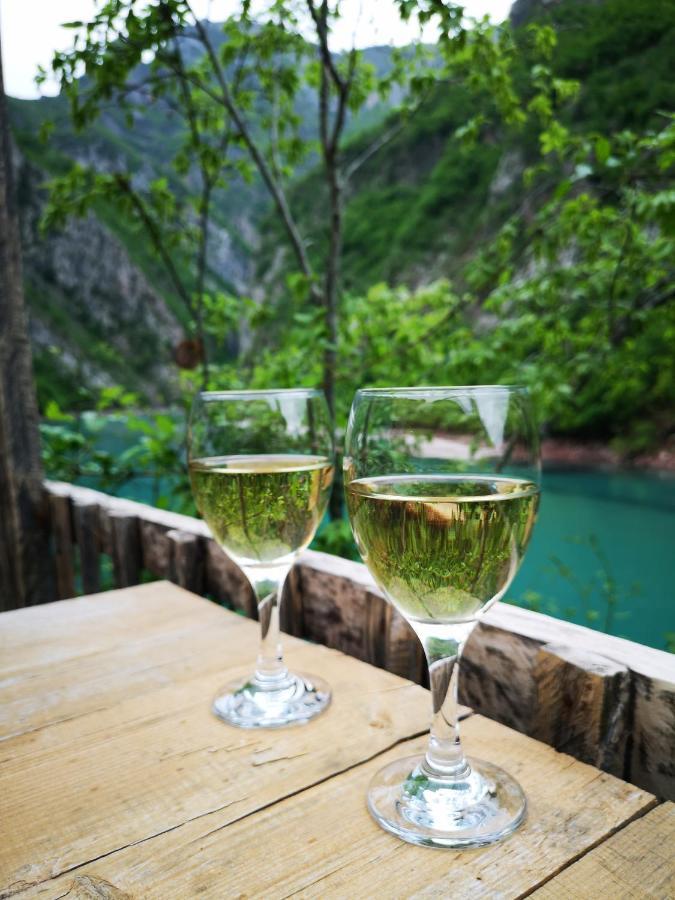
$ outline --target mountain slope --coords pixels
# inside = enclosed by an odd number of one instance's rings
[[[468,152],[450,139],[455,129],[476,112],[467,96],[455,88],[439,88],[406,128],[363,167],[350,186],[345,212],[344,283],[347,290],[362,291],[379,280],[419,285],[453,273],[466,256],[472,254],[522,200],[519,175],[535,150],[532,133],[516,138],[491,134]],[[553,65],[558,76],[581,80],[583,87],[569,115],[571,126],[600,131],[643,128],[658,121],[660,110],[675,110],[675,4],[666,0],[644,0],[638,5],[628,0],[544,2],[540,0],[520,0],[517,21],[522,25],[532,20],[553,25],[559,37]],[[322,252],[321,179],[313,172],[295,187],[293,198],[307,232],[312,234],[315,256]],[[276,223],[270,220],[261,254],[261,276],[283,236]],[[357,156],[378,134],[377,130],[353,140],[347,151]]]
[[[119,382],[157,401],[170,395],[172,387],[172,348],[182,335],[186,322],[184,311],[145,237],[101,203],[84,223],[71,222],[61,233],[39,234],[38,222],[44,197],[42,182],[76,161],[108,171],[127,165],[138,179],[151,180],[164,173],[164,162],[180,140],[180,126],[149,103],[129,128],[120,110],[110,108],[83,135],[73,132],[64,98],[11,102],[11,115],[19,154],[26,278],[41,401],[53,397],[70,406],[83,385]],[[507,139],[495,134],[467,153],[449,138],[474,110],[468,98],[457,90],[440,89],[404,129],[360,170],[349,189],[345,212],[344,287],[358,292],[381,280],[419,285],[452,273],[522,200],[519,175],[534,150],[532,135]],[[559,38],[554,65],[559,75],[581,79],[584,87],[570,115],[572,124],[587,129],[641,128],[653,120],[661,109],[675,109],[675,5],[669,0],[603,0],[594,4],[575,0],[518,0],[513,15],[522,24],[532,19],[554,24]],[[218,196],[210,235],[209,288],[256,295],[268,302],[277,294],[284,268],[293,268],[284,235],[270,211],[264,188],[255,180],[251,185],[236,183]],[[291,200],[315,256],[321,255],[323,243],[323,185],[319,173],[309,169],[293,185]],[[348,153],[357,154],[386,128],[387,107],[374,99],[350,124]],[[316,97],[306,90],[298,102],[309,134],[316,117]],[[389,50],[383,47],[366,50],[366,55],[382,72],[389,63]],[[51,140],[45,147],[37,138],[44,121],[56,122]]]
[[[136,182],[147,183],[164,175],[178,195],[185,192],[185,184],[165,165],[181,143],[183,126],[174,115],[147,101],[130,126],[123,112],[112,104],[81,134],[72,128],[66,99],[58,96],[34,101],[10,100],[10,115],[16,144],[22,218],[25,276],[40,402],[42,406],[51,398],[68,407],[88,402],[82,390],[118,382],[156,403],[171,397],[173,380],[172,350],[187,324],[186,312],[153,251],[147,235],[118,216],[112,206],[100,201],[84,222],[70,221],[61,232],[41,233],[39,224],[46,197],[44,182],[67,171],[73,161],[100,171],[130,170]],[[206,280],[207,290],[248,294],[254,288],[254,259],[258,244],[258,227],[270,204],[262,183],[255,177],[251,184],[238,180],[214,196]],[[375,96],[347,125],[350,134],[378,126],[390,107]],[[307,138],[314,136],[318,101],[314,92],[303,88],[297,101]],[[366,58],[382,73],[391,65],[388,47],[365,50]],[[209,25],[215,47],[223,40],[219,25]],[[46,144],[39,135],[46,122],[52,125]],[[182,260],[182,270],[189,282],[191,261]]]

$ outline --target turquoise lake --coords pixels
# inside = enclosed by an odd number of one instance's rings
[[[668,633],[675,632],[675,599],[672,576],[675,559],[675,476],[649,473],[553,470],[544,473],[541,507],[536,528],[524,562],[509,592],[510,597],[518,599],[533,591],[542,596],[541,611],[603,630],[608,607],[598,587],[608,574],[616,583],[617,607],[609,632],[665,650]],[[572,571],[575,584],[562,575],[551,557],[556,557]],[[591,586],[588,607],[592,620],[586,616],[580,595]],[[588,544],[595,539],[604,562]]]

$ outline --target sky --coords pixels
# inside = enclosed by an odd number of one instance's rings
[[[6,91],[11,97],[34,98],[41,94],[33,82],[39,64],[48,67],[53,51],[69,49],[72,42],[72,31],[61,28],[61,23],[76,20],[88,20],[96,6],[94,0],[0,0],[0,33],[2,41],[3,71]],[[392,43],[398,45],[404,44],[418,36],[414,25],[402,23],[398,18],[393,0],[343,0],[343,17],[334,33],[334,49],[344,49],[352,46],[352,39],[355,33],[357,46]],[[508,13],[512,0],[463,0],[467,15],[478,17],[488,15],[495,21],[502,21]],[[193,8],[200,17],[207,15],[214,21],[222,20],[232,8],[232,0],[193,0]],[[43,87],[42,93],[57,93],[54,85]]]

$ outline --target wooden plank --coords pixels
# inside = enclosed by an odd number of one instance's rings
[[[660,898],[664,900],[675,897],[675,804],[664,803],[621,830],[566,869],[532,895],[539,900],[597,900],[602,897],[611,900],[640,900],[644,898]]]
[[[47,480],[44,484],[47,491],[56,494],[71,497],[72,501],[85,504],[101,506],[111,511],[120,510],[130,515],[135,515],[142,520],[162,525],[166,529],[176,529],[190,532],[206,537],[210,537],[210,532],[206,523],[199,519],[123,498],[116,497],[93,489],[67,483]]]
[[[171,528],[166,535],[171,549],[170,564],[170,580],[184,588],[198,593],[203,589],[204,577],[204,552],[202,539],[195,534]]]
[[[630,717],[630,674],[627,668],[600,655],[562,645],[542,644],[525,637],[515,639],[504,630],[481,625],[479,635],[470,637],[462,664],[460,691],[462,698],[483,713],[574,756],[619,776],[624,775],[626,746]]]
[[[51,520],[51,530],[54,543],[55,555],[57,595],[60,600],[75,595],[73,552],[74,539],[71,512],[71,502],[69,497],[49,494],[49,504]]]
[[[630,699],[630,672],[625,666],[587,651],[546,644],[540,648],[534,663],[534,676],[537,692],[534,708],[536,718],[528,732],[532,736],[562,751],[620,777],[624,774]]]
[[[527,823],[508,840],[479,851],[437,851],[411,846],[384,832],[371,819],[365,806],[365,791],[374,771],[390,760],[423,749],[423,741],[408,742],[377,758],[226,827],[222,810],[156,837],[144,845],[129,847],[39,887],[28,895],[55,899],[79,888],[83,877],[95,885],[107,883],[125,896],[152,898],[278,898],[296,896],[307,898],[406,898],[417,897],[506,898],[524,895],[656,801],[650,795],[522,735],[476,715],[464,727],[466,745],[475,754],[502,764],[523,782],[530,804]]]
[[[563,645],[603,656],[645,676],[667,682],[675,678],[675,659],[673,655],[656,649],[545,615],[506,604],[499,603],[490,609],[482,619],[485,626],[528,641],[537,648],[543,644]],[[207,538],[211,537],[208,527],[202,520],[115,497],[90,489],[61,482],[46,481],[45,486],[50,493],[101,506],[109,510],[120,509],[136,516],[144,523],[150,523],[160,526],[164,533],[173,528]],[[300,568],[335,576],[338,602],[340,591],[339,581],[355,582],[363,588],[377,596],[382,594],[364,565],[307,549],[299,556]],[[474,642],[482,640],[480,626],[471,638]]]
[[[428,684],[427,664],[422,645],[406,621],[388,602],[385,607],[385,635],[387,636],[383,652],[382,666],[386,669],[417,683]]]
[[[281,628],[286,634],[301,636],[305,635],[303,598],[300,567],[296,565],[291,569],[285,582],[280,610],[280,622]]]
[[[462,659],[459,686],[460,697],[480,713],[527,734],[533,725],[537,696],[537,688],[534,676],[535,661],[542,645],[536,640],[523,636],[514,637],[510,632],[480,622],[469,638]]]
[[[546,615],[503,603],[498,603],[485,614],[483,621],[490,627],[533,640],[539,644],[550,643],[588,651],[618,662],[636,672],[642,673],[654,678],[666,678],[675,672],[675,655],[648,646]]]
[[[99,555],[100,549],[98,533],[99,528],[98,521],[99,515],[98,506],[85,500],[74,500],[72,510],[75,536],[77,544],[80,564],[80,571],[84,593],[92,593],[100,590],[100,564]]]
[[[31,746],[42,746],[41,742],[53,733],[54,725],[97,711],[112,710],[119,701],[211,672],[217,676],[229,665],[243,665],[252,662],[250,646],[226,652],[220,632],[222,619],[218,607],[163,583],[155,583],[136,588],[133,595],[121,590],[98,596],[94,605],[88,597],[37,608],[28,622],[6,622],[0,617],[0,760],[10,753],[3,741],[8,737],[27,732]],[[252,627],[239,617],[229,625],[233,640],[238,627]],[[14,743],[12,753],[20,752]]]
[[[142,549],[139,523],[136,517],[127,514],[123,511],[114,511],[109,514],[113,567],[116,587],[125,588],[139,583],[142,565]]]
[[[167,536],[169,529],[160,524],[139,519],[142,560],[143,567],[158,577],[164,579],[170,576],[171,547]]]
[[[301,671],[320,672],[333,687],[335,699],[328,711],[309,726],[270,733],[230,729],[210,713],[210,700],[226,681],[249,674],[257,651],[258,625],[172,586],[153,584],[52,605],[51,616],[44,607],[0,616],[0,630],[4,644],[12,649],[0,675],[8,697],[34,705],[17,732],[0,743],[0,821],[13,823],[0,842],[0,892],[49,880],[88,861],[217,812],[223,825],[354,766],[428,726],[428,698],[421,688],[331,650],[288,637],[288,660]],[[28,730],[37,721],[48,671],[61,702],[55,702],[44,727]],[[151,636],[153,615],[161,636]],[[171,623],[162,621],[160,601]],[[5,726],[12,730],[11,712]],[[30,644],[30,633],[40,646]]]
[[[248,618],[257,619],[257,602],[252,587],[244,574],[217,544],[214,540],[210,539],[206,543],[205,578],[205,587],[208,593],[226,602],[231,608],[243,613]]]
[[[362,582],[355,577],[358,571],[356,565],[346,560],[335,561],[329,557],[329,565],[320,568],[317,564],[311,567],[299,562],[303,596],[303,612],[304,634],[309,638],[337,648],[359,659],[370,662],[375,662],[384,631],[385,604],[380,594],[375,594],[365,589]]]
[[[203,621],[220,620],[218,607],[165,582],[155,583],[52,603],[0,615],[0,676],[13,682],[20,672],[34,673],[42,666],[54,666],[65,660],[95,655],[124,644],[130,639],[137,640],[150,628],[157,632],[174,623],[183,626],[194,614],[196,606],[200,607],[196,615]]]
[[[633,674],[634,694],[634,712],[632,736],[632,751],[629,770],[632,777],[657,795],[670,800],[675,800],[675,655],[673,655],[673,670],[668,678],[655,678],[639,673]]]

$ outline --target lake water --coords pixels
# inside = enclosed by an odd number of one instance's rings
[[[675,591],[672,584],[675,559],[675,475],[614,471],[549,470],[544,473],[539,517],[524,563],[508,593],[510,601],[665,650],[668,632],[675,643]],[[121,423],[107,422],[101,442],[108,450],[121,451],[130,440]],[[138,479],[118,492],[125,496],[145,502],[153,502],[153,482],[149,479]]]
[[[663,474],[572,470],[544,472],[540,513],[531,544],[521,569],[508,594],[517,600],[535,591],[542,598],[541,610],[565,619],[605,630],[607,604],[600,588],[607,575],[616,582],[616,611],[608,629],[611,633],[662,649],[666,648],[666,634],[675,632],[675,595],[672,576],[675,559],[675,476]],[[569,577],[564,577],[551,557],[556,557],[570,570]],[[590,622],[581,597],[589,593],[587,604]],[[597,541],[596,550],[590,544]]]

